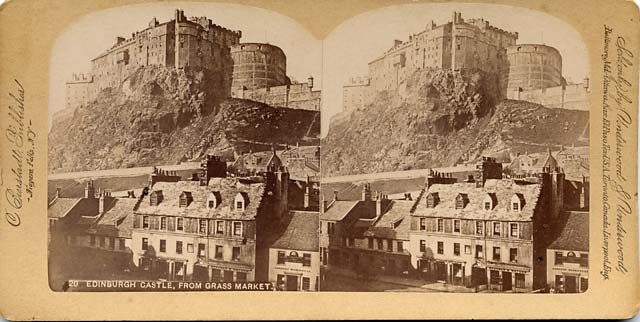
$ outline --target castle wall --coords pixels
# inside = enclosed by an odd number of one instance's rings
[[[90,88],[93,83],[93,77],[82,74],[73,74],[72,79],[65,84],[65,109],[74,109],[82,106],[86,106],[90,99]]]
[[[557,86],[548,88],[527,90],[520,91],[516,88],[509,91],[507,97],[509,99],[528,101],[534,103],[540,104],[550,108],[558,108],[571,109],[588,110],[589,103],[588,100],[589,88],[587,83],[580,84],[571,84],[564,86]]]
[[[264,103],[276,107],[280,107],[319,111],[321,100],[321,91],[314,91],[309,83],[296,83],[296,84],[254,89],[243,90],[242,88],[233,93],[233,97],[247,99]]]
[[[509,69],[508,72],[508,87],[509,91],[518,88],[525,90],[541,89],[563,85],[564,81],[562,74],[562,58],[559,52],[555,48],[538,44],[519,44],[508,48],[507,53]]]
[[[355,84],[345,85],[343,88],[343,103],[344,111],[363,110],[370,102],[370,98],[371,88],[368,81],[364,84]]]
[[[248,90],[286,85],[291,83],[286,75],[286,56],[280,48],[269,44],[251,43],[243,43],[231,46],[231,57],[233,61],[232,72],[232,83],[231,88],[233,95],[238,95],[239,91],[243,89]]]

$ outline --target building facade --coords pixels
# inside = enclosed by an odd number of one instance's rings
[[[589,212],[571,211],[566,213],[564,225],[562,230],[558,237],[552,242],[547,251],[547,282],[548,286],[557,292],[566,293],[580,293],[584,292],[588,289],[589,275]]]

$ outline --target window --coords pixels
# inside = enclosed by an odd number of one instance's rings
[[[461,229],[461,224],[460,220],[458,220],[454,219],[453,222],[454,226],[453,231],[456,233],[460,233]]]
[[[175,228],[179,231],[183,231],[184,230],[183,219],[184,218],[177,218],[177,225],[176,223],[177,228]]]
[[[224,234],[224,221],[216,221],[216,234]]]
[[[464,247],[464,251],[466,255],[471,255],[472,253],[471,249],[471,245],[465,245]]]
[[[166,230],[167,228],[167,218],[165,217],[161,217],[160,220],[160,230]]]
[[[235,261],[239,261],[240,257],[240,251],[241,251],[240,247],[233,247],[232,250],[232,260]]]
[[[278,251],[277,262],[277,264],[284,264],[285,262],[285,252],[283,251]]]
[[[103,248],[105,247],[106,238],[103,236],[101,236],[100,239],[100,247]],[[75,240],[74,239],[73,244],[75,244]],[[74,235],[73,237],[75,237]]]
[[[148,238],[142,238],[142,250],[147,250],[148,248]]]
[[[493,247],[493,260],[496,261],[500,261],[501,259],[501,251],[500,247]]]
[[[480,221],[476,221],[476,235],[484,235],[484,222]]]
[[[308,291],[309,289],[310,291],[310,278],[308,277],[303,277],[302,280],[302,290]]]
[[[311,254],[306,253],[304,254],[303,255],[303,266],[311,266]]]
[[[588,267],[589,262],[588,255],[588,254],[583,253],[581,254],[580,255],[580,266],[583,267]]]
[[[199,243],[198,246],[198,256],[203,257],[201,256],[205,256],[205,246],[206,248],[205,244],[201,243]]]
[[[223,246],[219,245],[216,245],[215,248],[215,259],[222,259],[223,257]]]
[[[562,265],[563,263],[563,253],[561,252],[555,252],[554,263],[556,265]]]
[[[520,273],[515,273],[515,287],[518,288],[525,288],[525,275]]]
[[[460,256],[460,244],[458,243],[454,243],[454,255],[456,256]]]
[[[353,247],[355,244],[354,238],[349,237],[348,240],[348,246]]]
[[[95,246],[95,235],[91,235],[90,238],[90,246]]]
[[[188,243],[187,246],[187,252],[189,253],[193,253],[194,251],[194,245],[192,243]]]
[[[243,207],[243,202],[241,201],[237,201],[236,204],[236,209],[242,209]]]
[[[178,254],[182,254],[183,252],[183,245],[182,241],[176,241],[176,253]]]
[[[490,284],[499,285],[500,283],[500,272],[495,270],[490,270]]]
[[[510,236],[513,237],[517,238],[519,235],[519,227],[518,223],[511,223],[510,226]]]
[[[438,241],[437,244],[437,253],[440,254],[444,254],[444,243],[442,241]]]
[[[387,250],[390,252],[394,251],[393,250],[393,241],[391,239],[387,239]]]
[[[397,251],[399,252],[403,252],[403,242],[401,241],[397,241]]]
[[[493,235],[496,236],[500,236],[501,227],[501,223],[497,222],[494,222],[493,225]]]
[[[111,250],[115,249],[115,239],[114,237],[110,237],[109,244],[110,249],[113,249]]]
[[[383,248],[383,239],[377,239],[377,249],[382,250]]]
[[[484,204],[484,209],[487,210],[491,210],[491,202],[487,201]]]
[[[121,250],[125,250],[126,246],[125,245],[125,240],[123,239],[119,239],[119,249]]]
[[[166,253],[166,240],[161,239],[160,242],[160,249],[159,251],[164,253],[165,251]]]
[[[243,272],[236,272],[236,281],[241,282],[246,282],[247,280],[247,273]]]
[[[419,221],[420,226],[420,230],[422,231],[426,230],[426,218],[420,218]]]
[[[519,203],[515,202],[512,204],[512,209],[516,211],[520,210],[519,209]]]
[[[202,234],[206,234],[207,230],[207,220],[205,219],[200,219],[199,224],[199,233]]]
[[[419,244],[420,250],[420,252],[426,252],[426,241],[424,240],[420,240]]]
[[[242,223],[240,222],[233,222],[233,235],[236,236],[242,236]]]
[[[481,245],[476,245],[476,255],[475,257],[479,259],[483,258],[483,246]]]
[[[142,228],[149,228],[149,217],[147,216],[143,216],[142,219],[143,223],[142,221]]]
[[[443,232],[444,230],[444,220],[442,219],[437,219],[437,232]]]
[[[515,263],[517,262],[518,250],[517,248],[510,248],[509,255],[509,261]]]
[[[373,249],[373,238],[369,237],[368,238],[368,248]]]

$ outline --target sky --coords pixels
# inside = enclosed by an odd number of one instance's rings
[[[291,18],[268,10],[247,6],[228,4],[180,2],[147,4],[114,8],[93,13],[78,20],[59,36],[52,51],[51,64],[49,121],[53,113],[64,108],[64,84],[72,73],[87,73],[90,68],[90,60],[112,46],[117,36],[130,37],[131,33],[145,28],[153,17],[162,22],[172,19],[176,8],[182,9],[187,16],[207,16],[215,23],[234,30],[243,30],[241,42],[267,42],[281,47],[287,56],[287,74],[294,79],[304,82],[310,75],[315,78],[315,87],[322,90],[322,135],[326,134],[331,116],[342,111],[342,86],[352,76],[366,76],[368,62],[385,52],[392,44],[394,39],[407,40],[409,35],[423,30],[431,19],[438,25],[449,22],[453,11],[461,12],[464,18],[483,18],[496,27],[519,33],[518,43],[543,43],[559,50],[563,57],[563,75],[568,79],[579,81],[589,74],[587,49],[577,31],[559,19],[541,12],[528,9],[498,5],[449,3],[396,5],[367,12],[343,22],[323,40],[319,40]]]
[[[214,23],[230,29],[242,31],[241,42],[266,42],[282,48],[287,57],[287,74],[293,79],[303,82],[313,75],[315,88],[320,90],[322,63],[322,42],[315,37],[291,18],[268,10],[247,6],[229,4],[178,2],[176,3],[159,3],[119,7],[96,12],[81,18],[67,28],[55,42],[51,56],[49,124],[54,113],[64,108],[65,82],[70,79],[72,73],[87,73],[90,69],[90,61],[113,45],[117,36],[130,37],[133,32],[145,29],[152,18],[156,17],[160,23],[173,19],[175,9],[182,9],[187,17],[196,16],[208,16]]]
[[[352,76],[367,76],[368,62],[378,57],[391,47],[394,39],[406,41],[410,35],[425,29],[426,24],[432,20],[439,26],[451,20],[453,11],[461,12],[463,18],[483,18],[489,21],[491,25],[508,31],[520,33],[517,43],[542,43],[557,48],[563,57],[563,77],[580,82],[589,74],[588,52],[578,32],[562,20],[538,11],[510,6],[494,5],[450,3],[441,4],[410,4],[387,7],[367,12],[351,18],[332,31],[323,42],[323,69],[322,135],[326,134],[331,116],[342,111],[342,85]]]

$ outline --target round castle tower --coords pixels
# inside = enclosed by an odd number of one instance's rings
[[[516,91],[542,89],[564,85],[567,83],[562,76],[562,58],[559,52],[554,48],[549,46],[538,44],[519,44],[507,48],[507,57],[509,65],[507,89],[510,91]]]
[[[255,89],[286,85],[290,83],[289,79],[286,75],[286,56],[280,48],[269,44],[257,43],[243,43],[231,46],[231,57],[233,61],[232,78],[232,82],[231,89],[233,93],[246,89]]]

